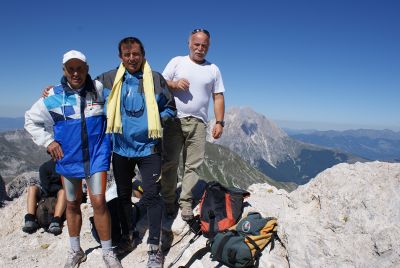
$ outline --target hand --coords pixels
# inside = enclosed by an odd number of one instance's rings
[[[223,126],[222,128],[221,124],[215,124],[212,131],[212,135],[214,139],[218,139],[222,136],[223,130]]]
[[[59,143],[55,141],[54,141],[48,145],[47,150],[47,151],[51,156],[53,160],[60,160],[64,156],[63,153],[62,149]]]
[[[175,85],[176,89],[183,90],[188,90],[190,85],[190,83],[187,79],[183,78],[181,79],[180,79],[174,82],[177,84]]]
[[[54,87],[52,86],[48,86],[44,89],[43,89],[41,97],[45,98],[48,97],[50,89]]]

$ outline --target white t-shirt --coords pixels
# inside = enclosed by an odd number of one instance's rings
[[[189,56],[179,56],[170,60],[162,73],[163,77],[167,80],[175,81],[184,78],[190,82],[189,90],[171,90],[174,96],[179,119],[180,118],[191,116],[201,119],[207,124],[208,119],[208,110],[210,98],[212,93],[221,93],[225,91],[221,74],[218,67],[216,65],[206,61],[202,64],[198,64],[190,60]]]

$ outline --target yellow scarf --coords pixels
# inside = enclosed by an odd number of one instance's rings
[[[145,101],[147,110],[148,128],[148,137],[153,139],[160,138],[162,133],[159,113],[158,106],[155,98],[154,89],[154,84],[153,80],[152,71],[149,65],[145,59],[142,70],[143,74],[143,85],[145,97]],[[117,71],[115,79],[113,85],[112,90],[108,99],[107,108],[107,126],[106,133],[122,133],[121,109],[120,105],[121,101],[121,90],[123,81],[123,77],[125,73],[125,68],[122,63],[121,63]]]

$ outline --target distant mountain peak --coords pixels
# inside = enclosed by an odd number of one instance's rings
[[[241,108],[237,107],[233,107],[226,112],[225,117],[225,126],[223,136],[218,140],[214,140],[211,135],[210,131],[208,137],[208,141],[222,145],[227,147],[241,155],[246,160],[254,164],[253,157],[258,157],[264,159],[269,163],[273,165],[288,154],[286,148],[288,136],[284,131],[277,126],[277,124],[263,115],[256,112],[248,107]],[[259,151],[260,146],[265,149]],[[215,122],[211,121],[211,126]]]
[[[248,107],[233,107],[228,110],[225,115],[225,125],[222,136],[218,140],[213,139],[211,133],[215,120],[211,120],[209,125],[207,141],[224,146],[225,146],[268,176],[279,181],[290,181],[302,184],[321,171],[335,164],[348,161],[350,158],[347,154],[342,154],[333,150],[322,148],[317,146],[299,142],[293,139],[272,120]]]
[[[251,130],[255,133],[258,133],[259,135],[268,136],[275,139],[283,138],[287,137],[287,134],[273,121],[267,118],[266,116],[256,112],[248,107],[237,110],[230,110],[227,112],[227,116],[230,117],[230,114],[238,113],[235,116],[238,122],[242,122],[247,128],[247,130]]]

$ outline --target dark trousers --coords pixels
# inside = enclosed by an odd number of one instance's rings
[[[131,158],[126,157],[113,153],[112,161],[115,180],[117,189],[119,204],[119,213],[121,224],[122,234],[125,235],[134,230],[137,216],[133,214],[131,201],[132,193],[132,180],[135,175],[135,167],[138,166],[142,179],[143,194],[139,202],[136,204],[138,213],[143,215],[147,212],[149,235],[147,243],[158,245],[160,240],[162,209],[162,200],[160,196],[160,181],[159,181],[161,169],[161,157],[159,153],[153,154],[145,157]]]

